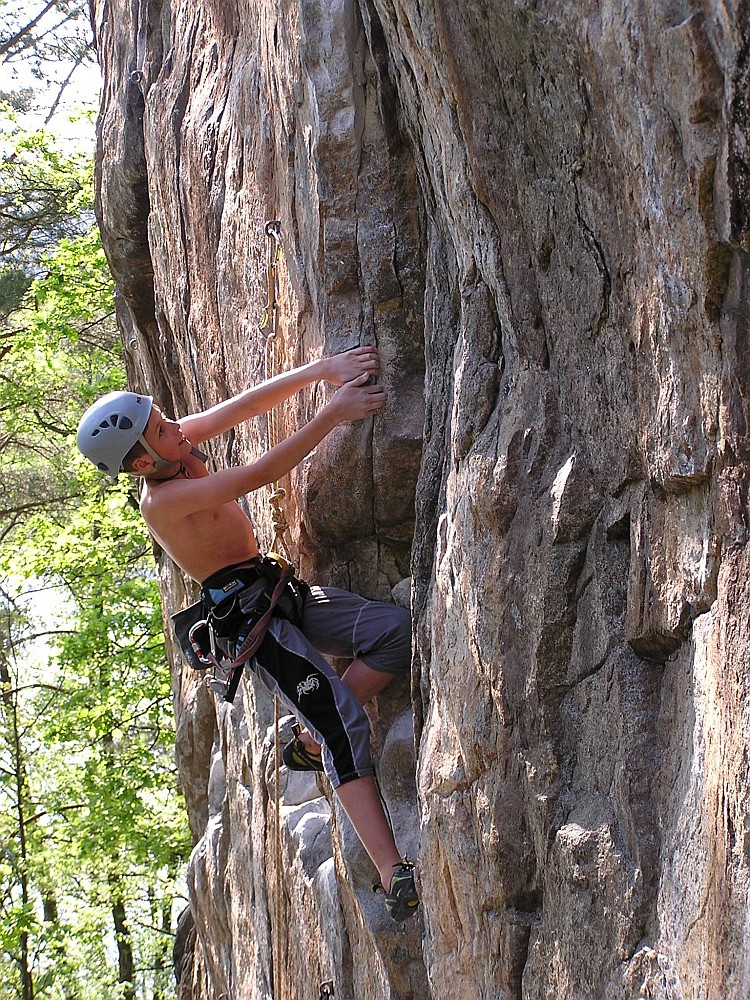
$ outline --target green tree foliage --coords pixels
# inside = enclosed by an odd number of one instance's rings
[[[81,412],[98,394],[125,386],[120,344],[112,316],[112,287],[96,230],[87,226],[92,192],[88,166],[60,155],[46,135],[27,136],[14,126],[14,148],[26,157],[24,177],[49,195],[47,222],[30,229],[28,241],[9,239],[11,264],[1,274],[21,275],[0,316],[0,673],[0,1000],[102,1000],[155,1000],[173,995],[168,959],[177,878],[191,846],[174,770],[171,701],[158,594],[149,539],[137,510],[130,481],[109,485],[77,452],[73,438]],[[54,620],[45,623],[38,613],[40,591],[49,596]],[[50,210],[63,204],[76,215],[72,223]]]
[[[123,380],[117,336],[111,318],[113,292],[90,208],[93,200],[90,160],[79,155],[64,155],[46,132],[25,133],[6,107],[5,167],[0,173],[0,383],[0,538],[34,506],[66,505],[76,488],[66,450],[61,445],[73,431],[82,407],[100,387]]]
[[[86,231],[93,224],[91,180],[86,155],[61,152],[46,131],[25,132],[19,123],[18,116],[5,104],[3,108],[2,155],[0,174],[0,255],[4,266],[29,271],[36,267],[40,254],[64,237],[75,237]]]

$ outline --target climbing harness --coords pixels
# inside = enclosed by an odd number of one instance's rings
[[[294,567],[270,556],[249,562],[245,570],[254,574],[254,580],[269,580],[267,592],[260,596],[258,610],[263,609],[252,628],[231,657],[226,656],[217,643],[216,628],[229,612],[223,609],[218,618],[211,613],[226,599],[238,594],[246,586],[242,571],[238,568],[234,591],[219,594],[213,600],[210,589],[202,588],[202,600],[171,616],[176,637],[188,664],[197,671],[212,671],[206,674],[204,682],[210,691],[224,695],[224,701],[233,702],[241,677],[243,667],[256,653],[264,637],[274,611],[281,610],[285,617],[294,616],[295,606],[301,599],[294,575]],[[233,602],[231,610],[237,611]]]

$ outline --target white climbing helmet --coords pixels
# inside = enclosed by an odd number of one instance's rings
[[[77,433],[77,445],[82,454],[94,464],[96,468],[114,478],[120,473],[123,459],[137,442],[141,441],[149,452],[153,454],[142,437],[152,410],[153,397],[126,391],[108,393],[90,406],[81,419]]]

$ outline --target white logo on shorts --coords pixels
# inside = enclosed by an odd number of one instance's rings
[[[303,695],[306,695],[318,690],[319,686],[319,680],[314,674],[310,674],[305,679],[297,685],[297,696],[299,701]]]

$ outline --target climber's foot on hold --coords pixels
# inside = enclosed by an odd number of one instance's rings
[[[301,737],[299,727],[294,726],[294,737],[284,748],[282,752],[282,760],[288,769],[296,771],[313,771],[320,772],[324,771],[320,749],[316,752],[306,746]]]
[[[385,903],[387,911],[395,921],[403,921],[414,915],[419,905],[419,901],[416,889],[414,873],[414,865],[406,861],[393,866],[394,870],[388,889],[382,889],[385,893]],[[375,886],[376,890],[383,887]]]

